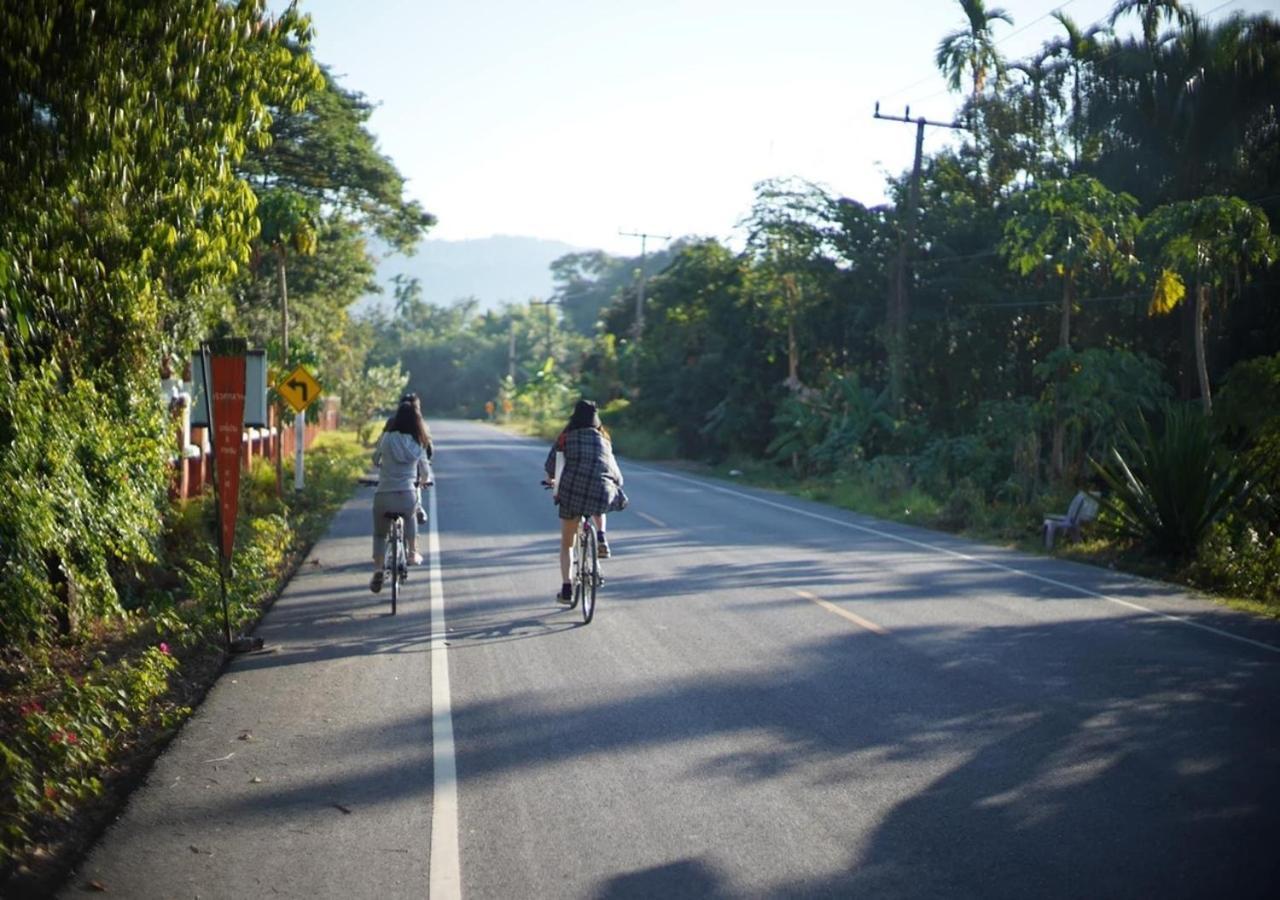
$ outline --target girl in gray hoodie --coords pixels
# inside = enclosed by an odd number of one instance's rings
[[[416,551],[417,523],[414,513],[417,506],[417,486],[429,484],[432,478],[430,469],[431,441],[424,422],[413,403],[401,403],[384,433],[380,437],[372,460],[380,471],[372,509],[373,557],[374,572],[370,584],[371,592],[380,592],[383,581],[383,562],[385,551],[387,528],[386,513],[400,514],[404,520],[408,561],[413,565],[421,564],[422,556]]]

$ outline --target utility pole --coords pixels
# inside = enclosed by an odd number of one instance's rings
[[[914,239],[916,213],[919,202],[922,150],[925,126],[932,126],[958,130],[966,128],[957,122],[941,122],[928,120],[922,116],[913,120],[910,116],[910,106],[906,107],[903,116],[881,115],[879,101],[875,105],[874,118],[915,124],[917,128],[913,167],[909,185],[907,205],[900,219],[900,241],[889,292],[886,317],[890,401],[894,414],[900,417],[903,413],[907,327],[909,316],[909,297],[907,281],[908,255]]]
[[[508,376],[514,386],[516,373],[516,330],[514,317],[511,318],[509,330],[508,353]]]
[[[636,310],[635,341],[631,354],[631,383],[635,384],[637,368],[640,364],[640,339],[644,332],[644,267],[645,245],[649,242],[649,238],[657,238],[661,241],[671,241],[669,234],[651,234],[647,232],[624,232],[621,228],[617,230],[622,237],[633,238],[640,238],[640,286],[636,293]]]

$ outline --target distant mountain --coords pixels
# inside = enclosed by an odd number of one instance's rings
[[[581,249],[563,242],[537,238],[501,235],[482,239],[462,240],[425,239],[412,257],[395,254],[382,258],[388,248],[371,239],[370,251],[380,258],[377,279],[384,289],[384,294],[367,296],[357,304],[357,309],[375,305],[390,309],[394,301],[391,278],[400,275],[419,278],[425,301],[439,305],[448,305],[461,298],[476,297],[482,310],[496,309],[506,302],[522,303],[533,297],[545,299],[551,295],[553,284],[549,266],[554,260]]]

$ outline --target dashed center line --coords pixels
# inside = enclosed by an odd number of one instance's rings
[[[890,633],[881,626],[856,614],[807,591],[800,589],[792,588],[791,590],[798,596],[811,602],[826,610],[844,618],[864,629],[886,637]]]
[[[664,523],[656,518],[643,512],[635,511],[636,515],[641,518],[657,527],[665,529],[669,527]]]

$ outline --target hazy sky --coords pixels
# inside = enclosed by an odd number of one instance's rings
[[[549,238],[634,256],[640,244],[618,230],[731,237],[737,222],[750,210],[754,183],[769,177],[800,176],[869,204],[883,199],[884,173],[905,170],[912,160],[914,127],[872,119],[874,102],[897,115],[908,102],[913,114],[948,120],[957,105],[932,63],[939,38],[963,23],[957,0],[648,0],[624,4],[610,0],[300,0],[316,29],[316,54],[346,85],[380,104],[369,123],[381,146],[409,180],[409,192],[441,219],[430,237],[455,239],[507,234]],[[995,24],[1002,54],[1023,57],[1061,29],[1048,13],[1060,8],[1083,26],[1105,19],[1115,0],[989,0],[1012,14],[1014,25]],[[1216,20],[1233,13],[1275,10],[1277,0],[1208,0],[1192,6]],[[926,151],[949,139],[944,130],[930,130]]]

